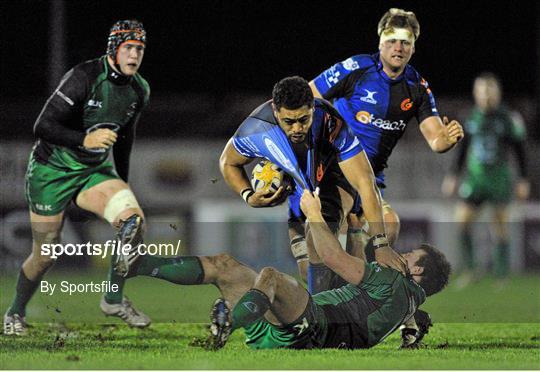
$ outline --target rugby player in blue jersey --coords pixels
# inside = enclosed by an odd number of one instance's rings
[[[459,122],[440,118],[433,95],[426,80],[408,63],[415,51],[415,43],[420,34],[420,26],[413,12],[393,8],[384,14],[378,24],[379,46],[379,53],[372,55],[364,54],[356,55],[334,65],[317,76],[310,84],[315,97],[320,97],[331,101],[361,142],[373,168],[379,188],[385,189],[384,170],[387,166],[387,161],[393,149],[413,118],[418,121],[420,130],[433,152],[443,153],[451,149],[463,136],[463,130]],[[383,202],[384,216],[388,237],[391,244],[396,240],[399,233],[399,217],[387,202]],[[355,231],[361,224],[353,220]]]
[[[463,127],[455,120],[449,121],[447,117],[440,118],[433,94],[426,80],[408,63],[415,51],[415,43],[420,34],[420,26],[414,13],[400,9],[392,8],[383,15],[378,24],[379,52],[373,55],[363,54],[353,56],[327,69],[309,83],[315,97],[330,100],[361,142],[372,166],[379,189],[385,189],[384,170],[387,166],[387,161],[393,149],[413,118],[417,120],[422,134],[434,152],[443,153],[453,148],[463,137]],[[348,247],[348,252],[360,251],[365,244],[368,238],[362,228],[365,221],[352,213],[348,220],[349,224],[348,241],[360,243],[360,247]],[[390,245],[396,241],[400,227],[399,217],[389,204],[383,200],[383,215]],[[411,331],[405,330],[402,334],[406,338],[408,333],[415,333],[416,326],[410,323]],[[360,216],[361,208],[353,208]],[[413,336],[410,342],[415,343]]]
[[[362,200],[365,215],[370,224],[375,249],[375,259],[383,266],[388,266],[406,274],[406,264],[403,258],[391,249],[385,234],[380,197],[372,169],[360,143],[334,108],[324,100],[314,98],[307,81],[297,76],[283,79],[275,85],[271,100],[263,104],[250,114],[227,144],[220,159],[220,167],[225,180],[232,190],[236,192],[252,207],[271,207],[284,200],[285,192],[281,187],[274,195],[252,190],[244,167],[256,158],[266,158],[286,171],[295,180],[295,187],[289,198],[289,218],[290,234],[293,253],[297,260],[310,260],[307,270],[308,286],[312,294],[337,286],[340,279],[317,258],[308,256],[309,235],[305,241],[303,226],[305,217],[300,208],[300,198],[304,189],[314,190],[319,186],[323,213],[332,230],[336,232],[352,208],[354,195],[358,192]]]

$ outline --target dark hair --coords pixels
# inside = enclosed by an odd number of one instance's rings
[[[440,291],[448,284],[449,276],[451,272],[451,266],[444,255],[444,254],[434,247],[425,243],[420,245],[419,249],[423,250],[426,254],[420,257],[416,265],[424,268],[419,284],[424,290],[427,296],[432,295]]]
[[[396,27],[397,28],[410,28],[414,35],[415,40],[417,40],[420,34],[420,26],[415,14],[410,11],[406,11],[402,9],[395,8],[391,8],[383,15],[378,24],[378,35],[381,36],[382,32],[388,29]]]
[[[481,79],[482,80],[490,80],[495,82],[500,90],[502,90],[502,84],[500,79],[495,73],[484,71],[486,72],[483,72],[478,75],[477,76],[475,80]]]
[[[307,81],[299,76],[285,77],[273,86],[272,99],[276,110],[279,110],[283,107],[293,110],[300,108],[304,106],[313,107],[314,103],[314,97]]]

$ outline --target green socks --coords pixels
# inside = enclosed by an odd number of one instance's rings
[[[122,302],[123,294],[123,290],[125,283],[126,278],[121,276],[116,273],[113,267],[113,262],[115,258],[114,256],[111,256],[111,264],[109,268],[109,274],[108,279],[111,285],[116,284],[118,287],[118,291],[114,292],[107,292],[105,295],[105,299],[107,303],[112,304],[117,304]]]
[[[494,268],[493,266],[495,276],[500,277],[504,277],[508,275],[509,269],[509,246],[507,241],[502,240],[496,245],[494,253]]]
[[[18,314],[21,316],[25,316],[25,309],[27,304],[38,287],[40,282],[40,277],[38,280],[34,281],[29,280],[24,273],[23,269],[21,267],[17,281],[15,298],[14,299],[11,306],[8,311],[8,315]]]
[[[476,266],[474,255],[472,236],[470,229],[466,229],[461,232],[460,238],[461,242],[462,264],[462,268],[470,270],[473,270]]]
[[[256,289],[250,289],[237,303],[232,312],[232,330],[248,326],[262,317],[270,307],[270,300],[264,293]]]
[[[105,295],[105,298],[108,303],[119,303],[122,301],[124,284],[126,279],[137,276],[148,276],[162,279],[177,284],[187,285],[202,284],[204,277],[203,269],[199,259],[193,256],[177,257],[170,258],[145,255],[138,258],[126,278],[116,274],[112,266],[109,271],[109,281],[113,284],[117,284],[119,289],[117,292],[110,292]]]
[[[135,276],[139,275],[148,276],[159,278],[176,284],[189,285],[202,284],[204,277],[204,273],[199,258],[192,256],[174,257],[170,258],[151,256],[146,255],[139,258],[133,270],[133,274],[128,276]]]

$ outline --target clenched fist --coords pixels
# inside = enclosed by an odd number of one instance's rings
[[[102,148],[106,149],[112,146],[116,142],[117,138],[117,134],[113,131],[109,129],[105,129],[101,128],[103,129],[98,129],[87,134],[84,139],[83,144],[84,148],[91,149]]]

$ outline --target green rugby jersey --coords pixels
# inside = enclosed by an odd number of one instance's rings
[[[122,178],[127,181],[130,153],[137,121],[141,111],[148,103],[150,92],[149,85],[138,73],[132,77],[123,76],[115,72],[109,65],[105,56],[98,59],[88,61],[78,65],[64,75],[58,87],[46,102],[34,126],[34,132],[37,139],[34,149],[34,156],[38,162],[62,169],[80,170],[99,165],[108,158],[111,149],[87,149],[82,146],[86,134],[100,128],[108,128],[118,133],[117,141],[112,148],[117,171]]]
[[[525,137],[525,127],[521,119],[517,114],[513,114],[503,105],[490,112],[482,112],[476,107],[464,124],[465,135],[463,144],[461,144],[455,169],[455,173],[459,172],[465,165],[467,174],[477,177],[490,177],[495,173],[508,171],[508,149],[513,148],[517,155],[521,176],[526,177],[526,170],[523,144]]]
[[[327,332],[324,343],[324,347],[366,348],[374,346],[382,341],[408,319],[425,300],[426,296],[423,289],[409,277],[405,277],[395,270],[381,267],[375,262],[365,265],[365,273],[361,283],[357,285],[349,284],[337,289],[322,292],[313,296],[314,302],[323,307],[327,321]]]

